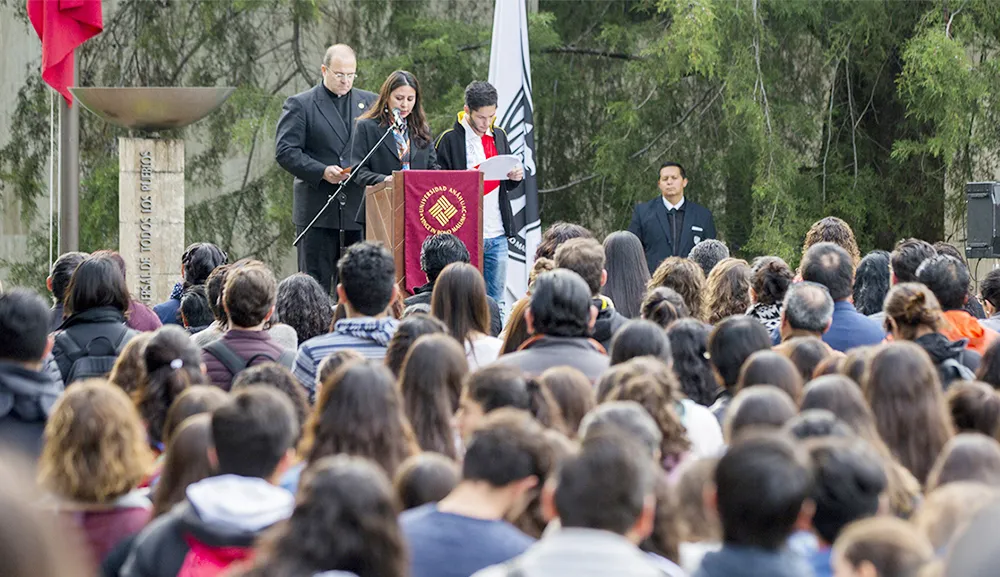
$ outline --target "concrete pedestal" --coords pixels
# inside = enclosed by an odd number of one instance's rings
[[[131,138],[119,138],[120,173],[119,178],[119,251],[126,263],[128,287],[134,298],[150,306],[166,300],[179,277],[184,246],[185,217],[184,182],[184,144],[182,140],[170,140]]]

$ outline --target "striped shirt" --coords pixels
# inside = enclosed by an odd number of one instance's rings
[[[335,324],[333,332],[315,337],[301,344],[296,355],[294,374],[309,393],[310,400],[314,397],[316,375],[319,364],[330,354],[344,350],[355,350],[367,359],[381,360],[385,357],[387,346],[398,326],[398,321],[390,317],[381,318],[365,317],[341,319]]]

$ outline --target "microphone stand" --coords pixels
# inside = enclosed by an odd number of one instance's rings
[[[393,129],[395,124],[390,125],[376,144],[366,155],[363,160],[354,167],[349,174],[347,179],[343,180],[333,194],[329,196],[327,202],[298,236],[293,242],[293,247],[298,245],[302,239],[312,228],[329,207],[334,199],[340,196],[346,186],[352,179],[356,172],[370,157],[374,152],[382,143]],[[340,201],[341,205],[341,220],[343,207],[346,203],[346,198],[341,197]],[[343,245],[343,229],[341,227],[341,245]],[[342,251],[344,246],[341,246]]]

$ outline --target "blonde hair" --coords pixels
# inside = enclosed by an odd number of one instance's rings
[[[850,525],[844,529],[834,544],[833,557],[842,559],[855,568],[866,562],[874,566],[877,575],[884,577],[916,577],[935,561],[934,549],[929,541],[910,524],[895,517],[882,516],[863,520]]]
[[[40,458],[38,477],[40,484],[61,497],[85,503],[107,503],[135,489],[146,474],[152,461],[145,430],[135,406],[123,391],[102,379],[88,379],[70,387],[56,403],[45,427],[43,451]]]
[[[728,258],[719,262],[712,270],[707,279],[706,288],[707,297],[704,306],[704,314],[709,324],[715,324],[728,316],[745,314],[751,305],[750,295],[751,275],[751,269],[745,260],[732,258]]]
[[[683,299],[693,317],[704,320],[703,301],[703,295],[706,283],[704,272],[698,264],[688,259],[679,257],[668,257],[657,268],[653,273],[647,287],[647,293],[658,287],[663,286],[674,289]]]
[[[116,360],[108,379],[110,383],[114,384],[129,394],[133,394],[147,377],[144,355],[145,346],[152,338],[154,332],[143,332],[138,334],[129,341]]]

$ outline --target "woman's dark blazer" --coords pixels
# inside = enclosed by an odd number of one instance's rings
[[[351,164],[356,172],[353,181],[363,186],[370,186],[382,182],[395,171],[402,170],[402,165],[397,150],[395,141],[392,135],[387,136],[363,166],[357,166],[385,132],[386,127],[380,125],[377,119],[368,118],[358,120],[356,127],[351,160]],[[433,139],[421,148],[411,137],[411,151],[410,170],[436,170],[440,168],[437,161]],[[363,211],[358,214],[363,217]]]

